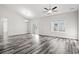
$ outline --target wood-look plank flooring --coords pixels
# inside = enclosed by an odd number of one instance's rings
[[[5,44],[7,45],[0,44],[0,54],[78,54],[79,52],[79,41],[76,39],[61,38],[57,37],[53,37],[40,35],[39,36],[38,42],[36,42],[34,37],[30,34],[24,34],[26,35],[21,35],[13,36],[9,37],[8,40],[9,43]]]

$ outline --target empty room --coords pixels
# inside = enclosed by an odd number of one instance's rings
[[[79,6],[78,4],[0,4],[0,54],[79,54],[79,41],[78,33],[79,25],[78,27],[79,22],[78,20],[79,8],[78,10]]]

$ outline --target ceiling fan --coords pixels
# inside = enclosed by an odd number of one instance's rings
[[[49,7],[50,8],[43,8],[47,11],[43,11],[46,12],[48,14],[53,15],[55,11],[56,12],[57,12],[56,8],[57,10],[57,6],[56,6],[52,8],[50,4]]]

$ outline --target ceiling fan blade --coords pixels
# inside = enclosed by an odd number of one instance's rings
[[[49,9],[45,8],[43,9],[47,10]]]
[[[56,5],[53,9],[52,7],[52,10],[56,9],[57,7]]]
[[[55,12],[59,12],[56,10],[52,11]]]

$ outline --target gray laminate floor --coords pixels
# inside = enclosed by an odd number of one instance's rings
[[[12,36],[8,37],[8,43],[6,45],[0,44],[0,54],[78,54],[79,52],[79,41],[76,39],[61,38],[57,37],[53,37],[40,35],[39,36],[37,35],[26,34],[22,35]]]

